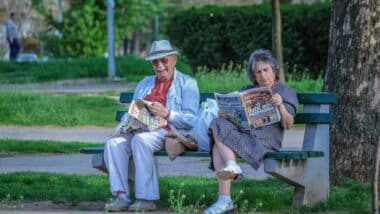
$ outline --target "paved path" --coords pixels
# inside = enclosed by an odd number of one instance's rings
[[[112,81],[105,79],[101,79],[87,78],[89,79],[67,80],[63,80],[51,82],[42,83],[20,84],[0,84],[0,91],[31,91],[40,92],[63,93],[89,93],[111,91],[116,91],[121,92],[130,90],[136,87],[137,83],[133,82],[127,82],[124,80],[116,81]]]
[[[86,127],[80,128],[53,127],[36,127],[14,126],[0,126],[0,139],[8,139],[35,140],[50,140],[66,142],[77,141],[95,143],[100,143],[108,136],[113,132],[113,128]]]
[[[0,158],[0,173],[5,173],[25,171],[45,172],[49,172],[69,174],[102,174],[101,172],[91,167],[91,156],[82,154],[72,154],[68,155],[31,155],[11,157],[4,157]],[[209,158],[181,157],[173,161],[169,161],[168,157],[162,156],[158,157],[157,156],[160,176],[201,176],[210,177],[215,176],[215,173],[208,169]],[[267,176],[262,169],[255,171],[248,164],[243,164],[242,168],[247,177],[258,179],[265,179]]]

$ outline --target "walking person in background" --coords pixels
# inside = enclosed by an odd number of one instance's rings
[[[15,61],[16,60],[20,50],[20,38],[16,23],[16,16],[15,12],[11,12],[10,15],[9,19],[6,22],[6,30],[7,40],[9,44],[10,50],[10,59],[11,61]]]

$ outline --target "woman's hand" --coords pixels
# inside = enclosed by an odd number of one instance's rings
[[[281,116],[281,124],[284,129],[290,129],[294,122],[294,118],[289,114],[284,105],[282,97],[278,94],[274,94],[272,97],[272,100],[271,98],[270,103],[276,107],[278,107],[279,112]]]
[[[165,106],[158,102],[154,102],[151,104],[146,106],[148,107],[150,112],[156,116],[162,117],[163,118],[167,118],[169,115],[169,111]]]
[[[283,101],[282,97],[278,94],[274,94],[271,99],[270,102],[271,104],[277,107],[281,107],[283,105]]]
[[[222,111],[218,111],[218,117],[220,117],[226,119],[228,118],[228,116],[226,112]]]

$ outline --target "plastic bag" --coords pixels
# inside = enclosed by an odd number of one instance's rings
[[[209,151],[209,142],[208,129],[210,124],[213,119],[217,117],[218,111],[218,109],[217,104],[215,99],[210,99],[208,98],[207,100],[201,103],[201,108],[198,114],[193,123],[193,128],[190,135],[195,138],[198,143],[198,150],[201,151]]]

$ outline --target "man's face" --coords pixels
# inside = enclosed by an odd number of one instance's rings
[[[159,80],[170,80],[172,79],[174,74],[174,70],[177,59],[175,55],[171,55],[169,56],[168,56],[154,60],[152,60],[152,64],[155,75]]]

